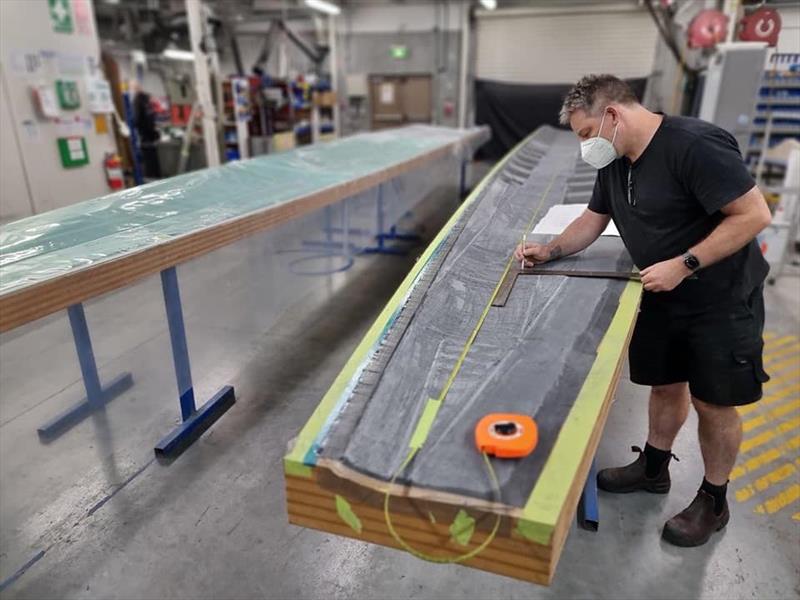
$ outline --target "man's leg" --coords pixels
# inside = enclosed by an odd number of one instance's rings
[[[713,534],[727,525],[730,515],[726,498],[728,477],[734,465],[742,438],[742,427],[736,406],[757,402],[762,396],[762,384],[769,379],[762,365],[763,296],[760,288],[753,291],[747,303],[739,302],[698,316],[691,329],[690,350],[690,390],[699,421],[698,432],[705,469],[705,476],[695,497],[689,506],[666,523],[662,535],[665,540],[679,546],[696,546],[704,544]]]
[[[647,443],[655,448],[666,451],[670,451],[675,438],[686,420],[689,409],[689,392],[687,382],[656,386],[652,386],[649,403],[649,426]]]
[[[641,490],[657,493],[665,493],[669,491],[671,483],[668,468],[672,456],[671,449],[674,439],[687,418],[689,405],[689,392],[687,382],[652,386],[649,403],[649,426],[647,443],[643,452],[637,447],[632,448],[640,453],[639,457],[632,463],[623,467],[604,469],[598,473],[598,485],[601,489],[614,493],[624,493]]]
[[[742,428],[739,414],[735,407],[711,405],[696,398],[692,398],[692,402],[698,414],[699,425],[698,430],[700,444],[705,470],[705,477],[707,481],[716,486],[723,486],[727,484],[729,475],[734,466],[742,439]]]
[[[735,407],[731,406],[714,405],[700,400],[693,396],[692,401],[698,414],[699,425],[698,431],[705,472],[705,476],[697,495],[689,507],[671,519],[666,523],[662,534],[665,540],[679,546],[696,546],[704,544],[714,532],[719,531],[727,525],[729,518],[729,511],[726,498],[728,477],[735,463],[742,437],[741,420]]]

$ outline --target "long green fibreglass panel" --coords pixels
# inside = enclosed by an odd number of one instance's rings
[[[299,148],[289,152],[274,154],[182,175],[83,202],[0,226],[0,295],[134,252],[207,227],[288,202],[311,193],[372,174],[445,146],[474,138],[476,131],[426,126],[414,126],[401,129],[361,134],[319,145]]]

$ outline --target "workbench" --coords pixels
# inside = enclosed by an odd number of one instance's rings
[[[427,249],[361,342],[291,446],[284,460],[288,515],[290,523],[397,548],[435,562],[453,562],[541,584],[549,584],[580,499],[582,523],[589,528],[598,523],[593,459],[615,392],[642,291],[633,263],[619,238],[603,238],[581,253],[544,266],[535,273],[525,271],[509,257],[524,233],[530,241],[547,241],[531,234],[534,226],[554,204],[588,202],[596,172],[579,163],[578,144],[570,133],[543,126],[503,159],[472,193]],[[485,414],[506,412],[529,415],[537,421],[539,441],[533,453],[521,459],[486,458],[475,447],[474,426]],[[505,288],[503,302],[496,302],[501,288]]]
[[[461,130],[420,125],[382,132],[360,134],[327,143],[236,162],[144,185],[0,226],[0,332],[6,332],[66,308],[68,314],[87,397],[38,427],[39,438],[46,443],[61,435],[134,385],[132,373],[125,373],[101,383],[83,304],[88,300],[130,285],[152,274],[160,274],[176,378],[182,423],[155,445],[155,455],[170,459],[178,455],[236,401],[232,386],[224,386],[200,407],[196,405],[176,266],[237,241],[307,215],[340,206],[346,216],[348,199],[375,189],[379,207],[377,251],[383,251],[384,238],[392,239],[391,217],[384,218],[384,187],[442,160],[459,161],[462,188],[466,164],[475,149],[489,137],[486,128]]]

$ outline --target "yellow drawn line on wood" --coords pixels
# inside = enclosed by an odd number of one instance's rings
[[[742,423],[742,430],[746,433],[754,429],[767,424],[784,416],[796,410],[800,409],[800,399],[796,399],[779,406],[766,413],[747,420]]]
[[[729,477],[730,481],[734,481],[749,473],[751,473],[781,458],[786,452],[800,448],[800,435],[797,435],[779,446],[771,448],[759,454],[748,459],[744,462],[735,466]]]
[[[763,397],[763,399],[759,402],[740,407],[738,409],[740,416],[744,416],[765,406],[769,406],[778,402],[783,399],[799,392],[800,392],[800,382],[799,384],[795,384],[780,391]]]
[[[777,495],[769,499],[755,507],[754,512],[761,514],[773,514],[800,499],[800,484],[795,483],[782,491]]]
[[[798,337],[794,335],[785,336],[765,342],[764,348],[772,350],[773,349],[791,342],[797,341]]]
[[[755,494],[766,490],[773,485],[777,484],[796,474],[797,470],[795,464],[800,464],[800,458],[797,458],[794,464],[790,463],[786,463],[757,479],[752,483],[736,491],[735,496],[737,501],[744,502],[752,498]]]
[[[792,354],[793,355],[797,354],[800,350],[800,344],[793,344],[793,345],[786,347],[780,349],[772,352],[763,354],[763,358],[765,362],[772,361],[783,356]]]
[[[792,519],[798,521],[800,521],[800,512],[799,512],[792,514]]]
[[[791,419],[781,424],[775,428],[767,430],[750,439],[745,439],[740,446],[740,452],[744,454],[755,448],[763,445],[771,441],[777,437],[800,427],[800,416]]]

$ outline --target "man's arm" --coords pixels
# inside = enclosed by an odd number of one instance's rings
[[[719,209],[726,216],[705,239],[693,247],[687,250],[697,257],[702,268],[709,266],[733,254],[748,243],[771,222],[771,214],[764,198],[756,185],[743,195]],[[641,271],[642,281],[646,290],[655,292],[672,290],[693,272],[684,265],[682,256],[654,264]]]
[[[610,220],[610,215],[597,213],[588,208],[566,228],[558,237],[547,244],[526,243],[524,248],[525,266],[531,266],[553,260],[579,252],[587,247],[599,237],[607,226]],[[516,260],[523,260],[523,251],[521,243],[516,249],[514,255]]]

